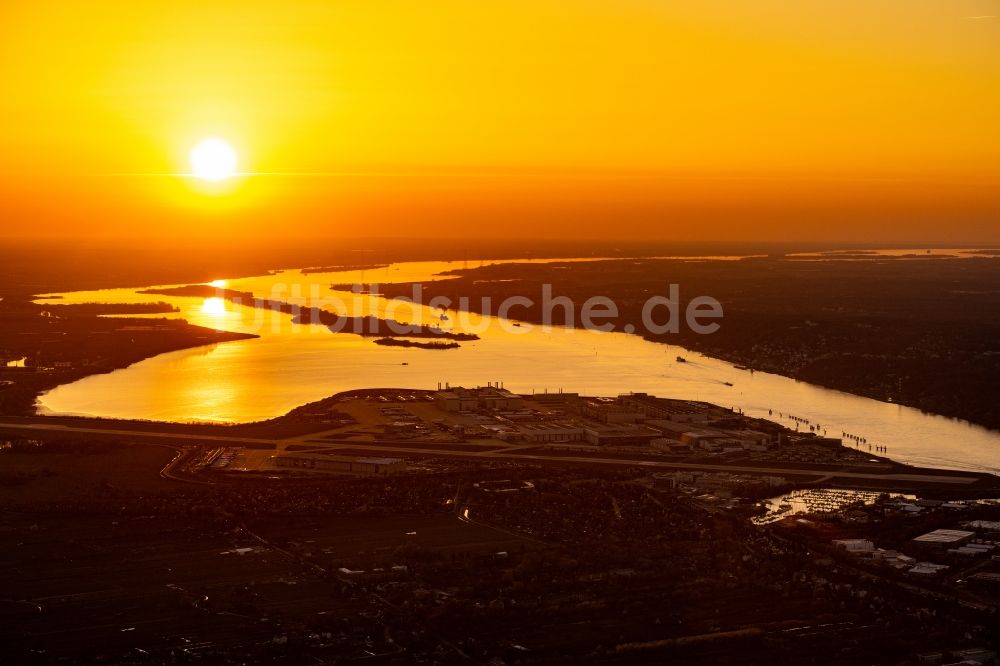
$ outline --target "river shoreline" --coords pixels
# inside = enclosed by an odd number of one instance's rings
[[[969,424],[763,372],[748,373],[702,353],[621,333],[595,334],[577,329],[527,333],[497,320],[483,321],[490,328],[483,338],[443,356],[428,350],[383,347],[353,335],[332,334],[321,327],[296,327],[287,314],[260,322],[260,311],[234,307],[226,312],[204,313],[202,298],[169,298],[181,311],[177,316],[222,330],[244,330],[251,325],[263,326],[261,340],[221,347],[210,354],[173,354],[150,359],[119,373],[62,387],[43,396],[41,403],[55,412],[163,420],[251,422],[274,417],[329,393],[370,385],[431,387],[442,380],[469,387],[499,378],[520,393],[573,386],[590,395],[612,395],[634,391],[707,400],[766,418],[769,409],[808,418],[837,434],[842,430],[865,436],[870,443],[888,446],[887,454],[895,459],[938,468],[995,470],[1000,435]],[[228,287],[265,296],[277,285],[298,284],[305,295],[313,285],[324,294],[332,283],[360,282],[361,272],[303,276],[296,270],[251,279],[231,279]],[[394,265],[386,274],[388,283],[401,284],[416,280],[432,286],[442,271],[455,269],[454,262]],[[70,302],[109,296],[126,301],[145,297],[131,289],[62,295]],[[268,377],[243,399],[234,400],[246,387],[246,376]],[[159,377],[170,382],[155,398],[146,388]],[[203,384],[199,391],[213,402],[196,401],[191,387]],[[440,311],[427,309],[426,317],[439,322]],[[675,355],[687,355],[689,363],[674,364]],[[385,299],[373,299],[374,307],[387,307]],[[450,311],[453,326],[463,318]],[[104,396],[98,403],[88,397],[97,394]],[[348,310],[345,315],[368,314]]]

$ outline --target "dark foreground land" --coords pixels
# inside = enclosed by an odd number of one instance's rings
[[[969,500],[909,515],[885,494],[872,506],[851,505],[837,512],[765,525],[753,524],[761,508],[752,500],[728,500],[671,481],[680,478],[665,471],[690,464],[637,452],[563,455],[544,447],[336,438],[337,432],[366,424],[338,425],[337,411],[370,399],[375,406],[400,389],[384,389],[332,397],[266,423],[226,427],[64,418],[4,418],[0,424],[0,662],[23,664],[333,663],[406,664],[774,664],[914,664],[933,651],[952,658],[1000,647],[1000,589],[966,585],[964,579],[1000,571],[986,555],[972,562],[936,551],[925,556],[952,564],[951,571],[928,581],[858,559],[832,546],[832,538],[867,538],[908,550],[913,537],[933,529],[1000,519],[1000,505]],[[893,465],[845,448],[839,452],[801,443],[797,452],[824,462],[794,463],[779,449],[766,460],[718,458],[692,465],[717,470],[786,464],[789,486],[816,487],[840,474],[848,485],[974,496],[1000,496],[995,477]],[[273,469],[260,472],[214,471],[207,463],[220,448],[265,456],[302,449],[363,456],[403,456],[410,470],[384,477],[355,477]]]
[[[426,466],[418,474],[387,478],[224,479],[214,484],[180,483],[158,475],[173,453],[163,447],[66,439],[44,444],[12,440],[0,456],[5,473],[0,478],[0,657],[6,663],[496,663],[549,664],[720,663],[915,663],[917,652],[997,646],[996,607],[987,599],[863,571],[809,536],[781,527],[755,527],[744,511],[720,512],[687,495],[657,487],[641,469],[555,468],[505,462],[461,462]],[[968,515],[986,519],[997,511],[968,509]],[[926,522],[898,528],[902,535],[927,526]]]
[[[564,307],[553,308],[552,325],[580,324],[580,307],[592,296],[607,296],[618,306],[617,331],[632,323],[637,333],[653,341],[680,345],[738,364],[869,397],[894,402],[1000,429],[1000,403],[997,399],[1000,370],[1000,260],[980,257],[964,259],[868,258],[810,261],[783,259],[747,259],[739,261],[625,260],[565,264],[509,264],[454,271],[455,279],[423,284],[424,298],[447,297],[457,306],[465,296],[469,309],[482,312],[483,297],[490,297],[494,308],[507,297],[520,296],[534,300],[533,307],[515,306],[509,316],[533,323],[543,323],[543,285],[552,284],[552,297],[568,296],[577,308],[568,322]],[[679,333],[652,334],[642,325],[642,306],[650,296],[667,296],[669,284],[679,284],[682,320]],[[684,308],[693,297],[714,296],[725,308],[719,331],[709,335],[696,334],[683,323]],[[385,296],[410,296],[412,287],[404,285],[378,285]],[[654,318],[663,324],[668,316],[662,307]]]

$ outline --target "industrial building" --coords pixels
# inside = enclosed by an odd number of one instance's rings
[[[939,564],[928,562],[918,562],[911,568],[908,571],[911,575],[925,577],[933,577],[950,568],[948,565]]]
[[[549,393],[547,390],[541,393],[532,393],[531,398],[533,401],[541,403],[560,403],[573,402],[580,398],[579,394],[575,392],[565,392],[560,389],[558,392]]]
[[[915,544],[932,547],[947,548],[954,548],[963,545],[972,539],[975,534],[974,532],[962,530],[939,529],[916,537],[912,540]]]
[[[645,420],[645,412],[624,403],[619,399],[594,397],[583,399],[581,407],[581,414],[585,418],[605,424],[634,423]]]
[[[644,393],[621,394],[618,399],[623,406],[641,412],[648,418],[690,423],[703,423],[732,417],[734,412],[708,403],[695,401],[660,398]]]
[[[584,438],[588,443],[600,446],[650,446],[653,440],[660,439],[662,435],[656,430],[639,425],[622,424],[618,425],[592,426],[584,429]]]
[[[873,542],[871,540],[863,539],[839,539],[832,542],[837,546],[853,553],[860,553],[864,552],[868,553],[872,553],[875,547]]]
[[[574,442],[583,439],[584,430],[581,426],[572,423],[552,421],[536,421],[531,423],[508,421],[494,425],[484,425],[483,428],[490,432],[498,439],[509,442],[552,443]]]
[[[489,385],[472,389],[461,387],[451,387],[435,392],[433,396],[436,406],[443,411],[454,412],[472,412],[482,410],[504,411],[522,409],[524,404],[524,398],[498,386]]]
[[[703,427],[691,422],[681,422],[658,418],[646,420],[645,425],[654,428],[660,432],[663,437],[676,440],[691,447],[713,452],[746,451],[764,451],[771,447],[771,437],[767,433],[746,429],[733,430]]]

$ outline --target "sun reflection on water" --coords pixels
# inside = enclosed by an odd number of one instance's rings
[[[224,316],[227,311],[225,299],[218,297],[211,297],[205,299],[201,307],[201,312],[207,315],[218,316]]]

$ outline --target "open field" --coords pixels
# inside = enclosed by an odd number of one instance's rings
[[[6,546],[2,551],[0,643],[4,654],[44,662],[62,657],[107,654],[137,657],[170,650],[191,655],[206,655],[217,649],[246,650],[299,626],[327,623],[336,626],[337,621],[366,608],[364,602],[352,601],[339,587],[307,571],[279,552],[267,549],[245,534],[196,525],[189,521],[158,518],[73,517],[37,519],[27,515],[0,515],[0,526]],[[255,548],[243,556],[233,551],[244,546]]]
[[[44,450],[48,445],[39,446],[35,452],[0,451],[0,506],[14,502],[22,504],[45,501],[60,501],[83,495],[102,494],[121,492],[126,494],[163,492],[175,489],[176,483],[160,477],[159,472],[178,454],[178,450],[162,445],[146,445],[134,446],[120,444],[107,446],[74,446],[72,452],[51,453]]]
[[[259,519],[249,526],[255,533],[274,543],[291,543],[317,560],[332,565],[368,570],[378,566],[387,567],[398,561],[399,553],[414,549],[423,549],[450,554],[454,553],[488,555],[501,551],[522,549],[531,542],[477,523],[463,522],[450,513],[434,515],[405,515],[381,517],[377,519],[357,517],[327,518],[320,520],[307,516],[285,517],[280,520]]]

